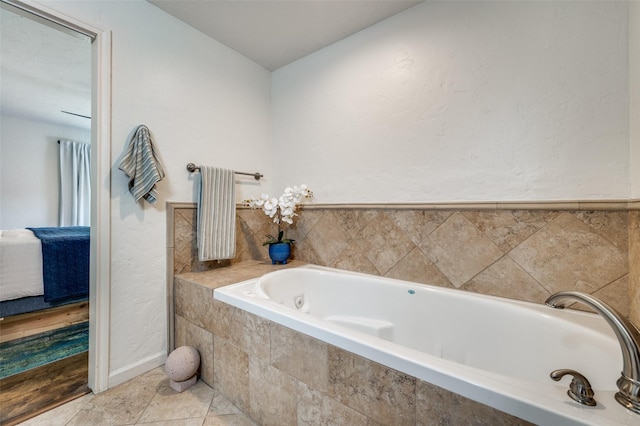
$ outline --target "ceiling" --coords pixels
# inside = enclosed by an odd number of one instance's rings
[[[147,0],[156,6],[270,70],[274,70],[331,44],[417,4],[424,0],[169,0]],[[92,121],[82,116],[91,116],[91,47],[89,38],[46,21],[30,16],[4,3],[0,3],[0,111],[3,115],[54,124],[89,129]]]
[[[168,13],[242,54],[272,71],[355,33],[417,4],[424,0],[229,0],[147,0]]]
[[[46,21],[28,17],[22,12],[1,2],[0,15],[0,110],[4,116],[40,121],[47,123],[89,129],[92,120],[61,112],[65,111],[86,116],[91,116],[91,46],[89,38]]]

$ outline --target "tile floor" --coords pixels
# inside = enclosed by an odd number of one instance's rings
[[[256,425],[225,398],[216,394],[214,390],[201,381],[183,393],[179,393],[171,389],[163,367],[159,367],[129,381],[97,395],[89,394],[21,423],[20,426],[72,426],[129,425],[214,426],[222,425],[235,426]]]

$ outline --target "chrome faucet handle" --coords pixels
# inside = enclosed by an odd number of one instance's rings
[[[573,376],[569,389],[567,393],[572,399],[581,404],[589,406],[596,406],[596,401],[594,398],[594,393],[590,384],[586,377],[574,370],[568,369],[558,369],[550,373],[550,377],[555,381],[559,381],[564,376],[568,374]]]

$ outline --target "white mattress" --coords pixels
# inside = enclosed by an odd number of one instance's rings
[[[30,230],[24,229],[0,230],[0,301],[8,300],[31,296],[38,296],[44,294],[42,266],[42,255],[41,242]]]

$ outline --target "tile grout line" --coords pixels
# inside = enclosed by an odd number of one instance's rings
[[[65,424],[65,426],[70,424],[75,417],[91,402],[96,395],[91,391],[92,398],[89,399],[86,403],[79,407],[78,408],[73,415]],[[79,397],[82,398],[86,396],[87,395]],[[67,404],[68,404],[73,401],[69,401],[71,402],[67,402]]]

